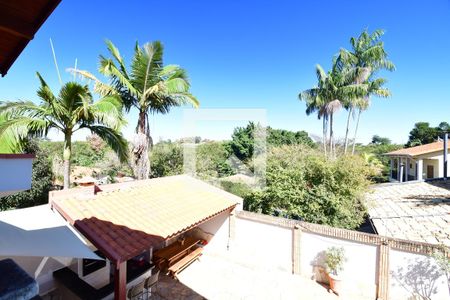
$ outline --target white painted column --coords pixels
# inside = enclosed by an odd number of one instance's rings
[[[418,159],[420,160],[417,160],[416,166],[417,172],[417,180],[423,180],[423,159]]]
[[[397,159],[397,179],[400,183],[401,181],[401,159],[399,156]]]
[[[392,173],[394,169],[394,159],[392,158],[390,158],[390,168],[389,177],[389,181],[393,181]]]
[[[408,180],[408,178],[410,171],[410,159],[408,158],[406,158],[405,173],[405,182],[409,181]]]

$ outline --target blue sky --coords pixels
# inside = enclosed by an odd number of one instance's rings
[[[332,56],[342,47],[349,47],[349,37],[358,35],[365,27],[370,29],[385,28],[385,47],[398,70],[392,73],[383,73],[393,94],[389,99],[373,99],[371,109],[363,114],[360,126],[359,141],[367,143],[375,133],[401,143],[406,142],[410,130],[417,121],[427,121],[436,126],[441,121],[450,121],[450,0],[418,1],[218,1],[77,1],[63,0],[15,63],[6,77],[0,79],[0,100],[28,99],[38,101],[35,92],[39,84],[34,72],[39,70],[56,92],[59,86],[48,38],[53,40],[63,80],[72,79],[63,69],[74,66],[74,61],[78,58],[78,68],[96,71],[99,53],[106,54],[104,38],[111,39],[119,48],[126,59],[130,59],[135,41],[142,43],[153,40],[161,40],[165,46],[165,62],[180,65],[188,70],[192,85],[192,91],[201,102],[201,108],[245,108],[266,109],[268,125],[293,130],[305,130],[312,134],[321,134],[321,122],[314,116],[305,116],[305,105],[297,100],[298,92],[315,85],[314,65],[318,63],[329,69]],[[183,108],[177,108],[167,115],[153,117],[151,123],[154,139],[180,137],[183,133]],[[229,137],[234,126],[243,125],[245,121],[211,121],[202,123],[197,134],[207,138],[222,139]],[[337,117],[335,130],[338,137],[344,134],[346,114],[342,111]],[[136,122],[136,113],[128,115],[129,126],[123,130],[125,135],[130,139]],[[58,139],[63,137],[52,134],[51,138]]]

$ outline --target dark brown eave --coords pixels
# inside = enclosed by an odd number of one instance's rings
[[[61,0],[0,0],[0,75],[5,76],[14,62],[24,49],[45,21],[59,4]]]

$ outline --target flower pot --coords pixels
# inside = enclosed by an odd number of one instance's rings
[[[329,282],[330,286],[330,290],[334,292],[335,294],[340,295],[342,291],[342,279],[337,275],[332,274],[328,274]]]

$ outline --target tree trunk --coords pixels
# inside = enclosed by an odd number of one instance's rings
[[[355,152],[356,138],[359,124],[360,118],[360,114],[361,116],[362,111],[363,110],[359,109],[358,114],[355,130],[354,134],[352,150],[352,154],[353,156]]]
[[[70,187],[70,174],[71,166],[70,168],[71,152],[71,133],[67,133],[65,134],[64,147],[63,157],[64,163],[64,189],[69,189]]]
[[[325,116],[323,116],[323,146],[325,157],[327,154],[327,124]]]
[[[330,147],[329,147],[330,149],[329,154],[330,152],[330,157],[334,158],[334,150],[335,152],[334,145],[334,141],[333,124],[333,113],[331,113],[330,116]]]
[[[346,130],[345,136],[344,149],[344,153],[347,153],[348,143],[349,129],[351,116],[353,112],[353,106],[350,106],[347,119]]]
[[[148,125],[147,115],[145,111],[140,111],[138,121],[137,132],[135,136],[132,144],[133,158],[132,165],[133,171],[135,178],[139,180],[144,179],[148,179],[150,172],[149,149],[150,139],[149,134],[150,134],[149,130]]]

